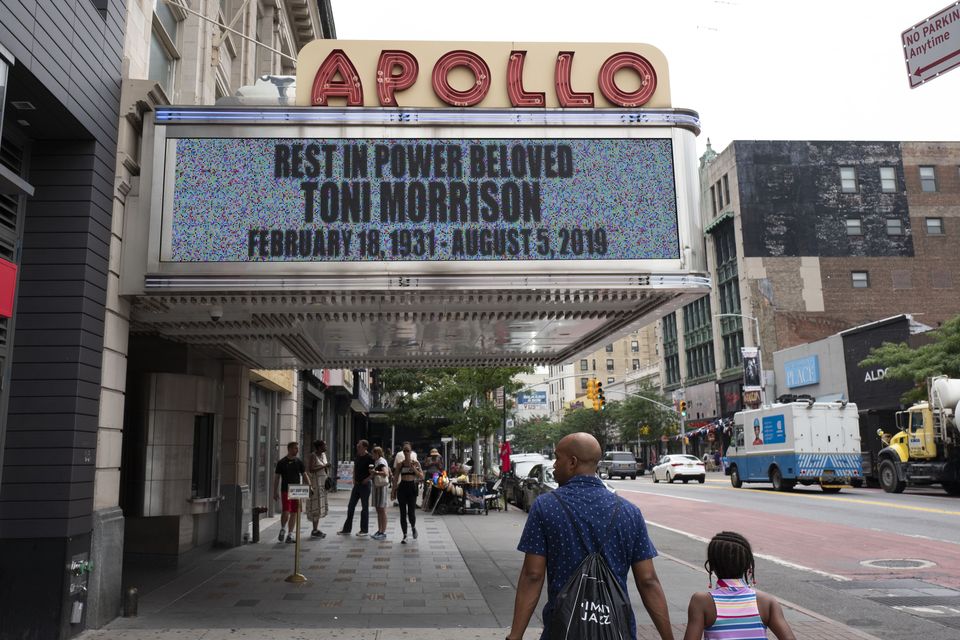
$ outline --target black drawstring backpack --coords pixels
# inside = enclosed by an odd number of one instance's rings
[[[603,556],[602,550],[610,534],[621,504],[621,498],[616,498],[616,506],[605,531],[603,540],[596,551],[588,542],[566,504],[554,492],[553,497],[558,501],[570,520],[588,554],[573,573],[559,593],[549,624],[549,640],[626,640],[632,637],[630,630],[630,605],[620,585]]]

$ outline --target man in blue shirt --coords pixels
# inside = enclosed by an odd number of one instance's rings
[[[531,508],[518,548],[525,556],[518,583],[512,627],[506,640],[521,640],[538,603],[545,576],[548,580],[548,600],[543,610],[544,632],[540,639],[545,640],[556,598],[573,572],[590,552],[583,544],[567,512],[557,501],[558,496],[573,515],[584,538],[597,545],[604,540],[618,497],[608,491],[597,475],[597,466],[602,454],[598,441],[589,433],[575,433],[565,437],[557,444],[554,476],[560,486],[555,492],[539,497]],[[641,511],[634,505],[623,500],[604,548],[604,557],[623,590],[627,595],[627,574],[631,569],[644,606],[663,640],[673,640],[666,600],[652,561],[657,552],[649,538]],[[636,623],[631,614],[630,637],[636,639]]]

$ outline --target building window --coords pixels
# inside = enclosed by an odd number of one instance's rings
[[[902,220],[895,218],[886,218],[886,231],[888,236],[898,236],[903,235],[903,227]]]
[[[688,379],[702,378],[715,372],[715,366],[711,308],[709,296],[705,296],[687,305],[683,309],[685,347],[687,368],[686,373]]]
[[[591,369],[594,371],[596,371],[597,367],[596,363],[596,359],[592,359],[592,365]]]
[[[844,193],[856,193],[858,189],[856,169],[853,167],[840,167],[841,191]]]
[[[605,347],[605,351],[609,353],[612,353],[613,351],[613,344],[607,344]]]
[[[580,380],[580,384],[581,390],[586,390],[588,386],[588,383],[589,379],[587,378],[581,378]]]
[[[639,342],[637,341],[632,341],[631,344],[631,352],[635,352],[633,353],[639,352]]]
[[[680,378],[676,313],[674,312],[664,317],[662,323],[664,351],[664,362],[666,385],[676,385],[680,383]]]
[[[924,192],[936,192],[937,190],[935,167],[933,166],[919,166],[919,174],[921,185],[921,190]]]
[[[638,359],[633,359],[632,362],[632,370],[637,371],[635,370],[639,370],[640,366],[640,360]]]
[[[718,211],[718,205],[717,200],[716,193],[713,186],[710,187],[710,192],[712,208],[712,213],[715,218]]]
[[[869,276],[868,272],[864,271],[851,271],[852,280],[852,284],[853,288],[869,288]]]
[[[717,267],[717,291],[721,314],[731,314],[719,319],[719,325],[723,348],[724,370],[742,366],[742,357],[739,349],[743,346],[742,319],[739,315],[741,310],[735,232],[733,221],[728,219],[713,229]]]
[[[885,193],[892,193],[897,191],[896,184],[896,172],[894,167],[880,167],[881,190]]]
[[[857,217],[845,219],[846,233],[849,236],[859,236],[863,234],[861,218]]]
[[[606,362],[606,368],[607,372],[614,371],[614,360],[612,359],[607,359]]]
[[[588,371],[588,360],[583,358],[580,362],[580,370],[583,371]]]
[[[607,384],[609,385],[614,383],[615,382],[615,378],[613,377],[608,377],[606,381]]]
[[[939,217],[927,217],[925,220],[925,227],[927,235],[944,235],[943,223],[943,219]]]
[[[215,459],[214,444],[214,414],[205,414],[195,416],[192,470],[191,498],[208,498],[214,496],[214,463]]]
[[[173,99],[176,63],[181,57],[178,49],[179,39],[179,26],[184,17],[177,8],[177,13],[165,0],[156,0],[152,22],[149,68],[149,78],[159,84],[164,90],[169,98]]]
[[[724,199],[727,204],[729,204],[731,199],[730,198],[729,184],[728,175],[724,174],[722,178],[723,189]]]

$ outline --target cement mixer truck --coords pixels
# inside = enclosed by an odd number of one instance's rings
[[[878,473],[881,487],[888,493],[900,493],[908,486],[922,486],[940,484],[949,495],[960,495],[960,379],[951,379],[945,376],[930,378],[927,385],[928,399],[896,414],[896,427],[898,431],[878,456]]]

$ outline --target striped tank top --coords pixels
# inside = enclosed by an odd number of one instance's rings
[[[754,640],[767,638],[766,630],[759,613],[756,594],[744,581],[733,579],[718,579],[716,588],[710,592],[717,609],[717,618],[713,625],[704,630],[703,640]]]

